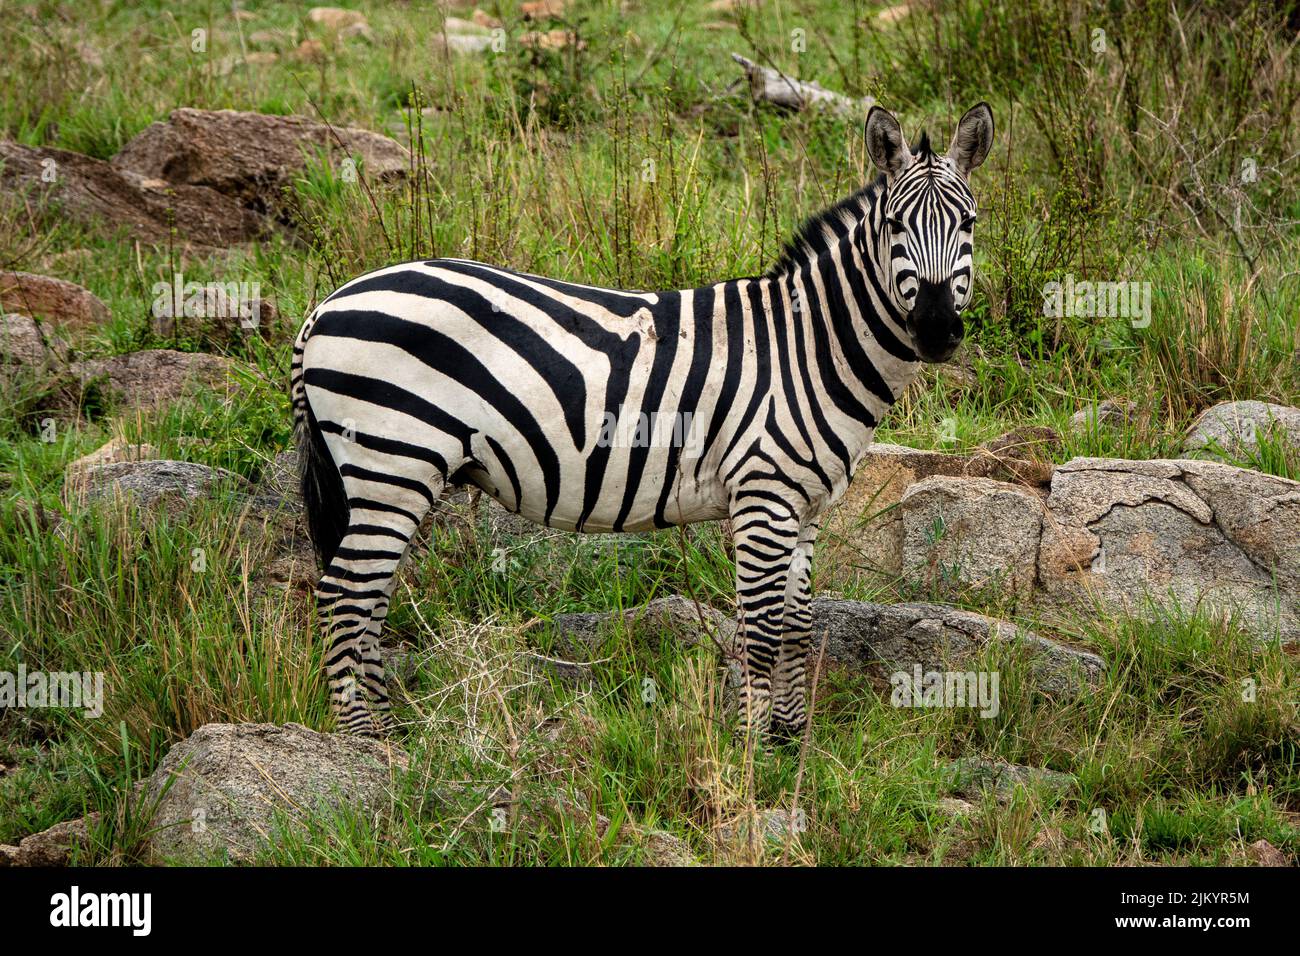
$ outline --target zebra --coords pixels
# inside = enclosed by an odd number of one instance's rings
[[[802,738],[807,720],[805,672],[811,633],[810,562],[823,514],[844,492],[882,417],[927,363],[948,361],[963,338],[963,311],[971,300],[975,201],[967,180],[990,152],[994,128],[991,108],[983,101],[962,115],[946,155],[933,152],[926,133],[908,149],[897,118],[876,105],[865,120],[865,148],[879,174],[873,182],[806,222],[767,273],[687,290],[636,293],[565,282],[458,258],[408,262],[371,272],[345,283],[308,315],[293,345],[291,389],[307,523],[322,571],[316,594],[331,704],[340,732],[377,736],[391,729],[390,703],[378,642],[399,567],[422,520],[449,485],[476,485],[511,511],[547,527],[584,532],[629,532],[727,518],[731,520],[743,674],[737,733],[771,743]],[[675,419],[669,441],[650,441],[640,425],[632,440],[612,440],[609,422],[629,412]]]

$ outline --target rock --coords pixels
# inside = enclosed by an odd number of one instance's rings
[[[44,327],[34,319],[24,315],[9,314],[0,317],[0,366],[19,366],[48,370],[63,365],[71,354],[67,343],[60,337],[55,329]]]
[[[976,757],[967,757],[954,762],[945,769],[952,788],[958,795],[977,800],[983,793],[993,792],[1000,803],[1009,802],[1017,788],[1046,790],[1055,794],[1067,793],[1075,782],[1070,774]]]
[[[745,814],[721,824],[715,831],[715,840],[721,845],[736,850],[749,843],[751,833],[765,841],[782,846],[792,835],[796,838],[807,829],[806,814],[801,810],[796,810],[794,814],[785,809],[768,809]]]
[[[1208,461],[1184,460],[1137,461],[1081,458],[1059,467],[1053,477],[1038,555],[1038,583],[1034,602],[1039,608],[1094,612],[1098,605],[1127,613],[1146,614],[1150,602],[1231,613],[1262,638],[1300,639],[1300,483]]]
[[[87,473],[99,466],[124,462],[134,462],[158,458],[158,450],[155,446],[145,443],[133,444],[120,437],[115,437],[97,449],[69,463],[64,470],[65,486],[70,487],[82,481]]]
[[[205,348],[229,348],[252,334],[268,340],[278,331],[283,331],[280,313],[274,302],[261,296],[259,283],[214,281],[207,283],[191,283],[189,288],[172,289],[155,299],[151,322],[153,333],[163,339],[170,339],[179,333],[202,343]]]
[[[552,50],[557,50],[576,45],[576,49],[583,50],[587,48],[587,42],[581,39],[572,31],[560,29],[546,31],[529,31],[519,35],[518,42],[525,48],[532,48]]]
[[[942,814],[957,819],[968,817],[974,813],[976,808],[970,801],[951,797],[941,797],[936,804],[936,809]]]
[[[1123,400],[1106,399],[1098,403],[1093,403],[1075,412],[1070,418],[1068,427],[1072,433],[1085,433],[1103,428],[1119,427],[1134,422],[1137,408],[1133,403]]]
[[[197,185],[168,184],[154,177],[139,177],[101,160],[49,147],[33,148],[0,139],[0,191],[19,196],[25,204],[50,217],[69,220],[90,228],[125,229],[133,238],[150,243],[167,242],[174,232],[183,240],[200,245],[223,246],[256,238],[265,232],[265,222],[260,216],[213,190]]]
[[[98,824],[100,817],[99,813],[92,813],[87,817],[59,823],[42,832],[24,837],[17,846],[0,845],[0,867],[11,866],[34,867],[57,867],[68,866],[77,852],[91,846],[90,829]]]
[[[407,150],[391,138],[362,129],[330,126],[303,118],[226,110],[214,111],[183,108],[174,110],[166,122],[156,122],[139,134],[112,160],[114,168],[146,178],[174,184],[209,188],[262,212],[276,207],[282,190],[305,170],[308,158],[323,149],[336,164],[347,158],[355,159],[370,180],[385,180],[404,175],[410,163]]]
[[[146,508],[164,501],[179,499],[187,504],[206,496],[213,485],[228,483],[239,488],[247,484],[244,478],[227,470],[195,463],[155,459],[140,461],[123,461],[90,467],[65,484],[66,501],[80,503],[129,499]]]
[[[293,51],[293,58],[306,63],[323,63],[326,59],[327,55],[325,46],[321,41],[313,38],[304,38]]]
[[[892,580],[902,574],[903,523],[898,505],[907,489],[920,480],[934,475],[960,476],[978,472],[978,467],[970,456],[923,450],[886,443],[875,443],[869,447],[844,495],[826,517],[815,560],[824,573],[829,569],[832,583],[861,574]]]
[[[441,49],[449,52],[461,54],[472,54],[484,52],[492,46],[493,40],[490,36],[482,35],[451,33],[444,34],[432,34],[431,41],[435,50]]]
[[[292,31],[273,29],[264,29],[251,32],[247,38],[248,44],[252,46],[274,47],[278,49],[286,49],[296,45],[296,37]]]
[[[1257,401],[1234,401],[1217,404],[1203,412],[1190,427],[1184,441],[1183,452],[1190,457],[1204,457],[1218,459],[1251,459],[1258,450],[1261,439],[1272,435],[1282,439],[1296,452],[1300,454],[1300,408]]]
[[[226,357],[201,353],[187,353],[164,349],[157,349],[77,362],[70,366],[70,371],[84,386],[95,380],[104,381],[120,408],[131,409],[152,408],[193,394],[200,389],[209,389],[229,395],[238,393],[238,384],[234,377],[236,362]]]
[[[8,311],[46,319],[56,324],[79,331],[94,328],[106,322],[110,317],[109,310],[97,296],[76,284],[55,278],[22,272],[0,271],[0,311]]]
[[[1079,458],[1054,469],[1046,500],[1030,488],[967,475],[982,468],[982,458],[908,454],[915,467],[879,466],[868,457],[841,505],[829,516],[818,562],[830,562],[830,579],[868,572],[891,579],[903,574],[931,588],[998,589],[1019,606],[1037,612],[1095,614],[1099,607],[1133,615],[1151,603],[1236,613],[1239,621],[1265,639],[1279,633],[1287,641],[1300,639],[1300,483],[1216,462],[1192,459],[1143,461]],[[913,482],[913,476],[925,468],[947,472]]]
[[[1281,850],[1274,846],[1265,839],[1261,839],[1247,846],[1246,853],[1247,859],[1254,865],[1264,867],[1287,867],[1291,865],[1287,855]]]
[[[360,11],[333,7],[314,7],[309,10],[307,16],[309,21],[332,31],[337,32],[350,27],[363,26],[367,22],[364,14]]]
[[[737,629],[735,618],[705,604],[696,605],[689,597],[675,595],[655,599],[642,606],[626,610],[620,614],[607,612],[578,612],[555,615],[552,622],[560,654],[581,659],[572,663],[558,663],[553,666],[560,676],[570,678],[587,676],[582,660],[589,658],[613,634],[620,622],[627,637],[639,647],[653,650],[666,636],[691,648],[702,642],[716,642],[725,648],[732,648]]]
[[[906,17],[911,11],[911,5],[907,3],[903,3],[887,7],[879,11],[875,16],[875,22],[882,27],[889,27]]]
[[[478,18],[467,20],[453,16],[444,17],[442,32],[449,34],[464,34],[486,36],[490,35],[491,28],[484,24],[478,22]]]
[[[1053,470],[1051,455],[1060,449],[1062,444],[1060,436],[1054,429],[1044,426],[1027,426],[1010,431],[979,446],[974,452],[972,470],[988,477],[1013,481],[1030,486],[1044,486],[1049,483]]]
[[[520,5],[520,13],[525,19],[536,20],[548,18],[559,17],[563,15],[567,4],[565,0],[528,0]]]
[[[1029,665],[1029,673],[1039,691],[1067,700],[1082,687],[1098,685],[1106,665],[1097,655],[1047,639],[1010,623],[976,613],[936,604],[914,603],[887,605],[821,596],[812,600],[813,636],[810,655],[815,657],[824,636],[827,660],[859,670],[878,669],[885,674],[912,673],[918,666],[922,672],[968,669],[982,649],[995,643],[1019,650]]]
[[[1037,493],[1019,486],[983,478],[935,477],[925,479],[907,489],[899,503],[903,535],[901,563],[904,575],[921,580],[927,588],[941,590],[954,586],[965,589],[1001,591],[1019,600],[1031,596],[1037,569],[1038,546],[1043,524],[1044,506]]]
[[[1009,623],[972,612],[935,604],[886,605],[821,596],[812,600],[812,638],[810,656],[816,659],[824,636],[827,660],[857,670],[910,671],[919,664],[923,671],[967,668],[982,648],[997,642],[1021,650],[1038,690],[1065,698],[1075,694],[1080,687],[1098,683],[1106,664],[1097,656],[1045,638]],[[619,613],[589,612],[556,615],[553,621],[560,654],[586,658],[597,652],[621,619],[627,637],[639,647],[654,649],[666,636],[687,647],[716,642],[730,654],[736,643],[736,618],[705,604],[699,607],[685,596],[670,596]],[[563,677],[583,674],[581,665],[561,666]]]
[[[149,853],[154,862],[252,861],[260,849],[277,838],[279,825],[297,829],[309,811],[350,808],[370,818],[385,814],[391,803],[395,776],[407,770],[409,763],[406,753],[381,741],[336,734],[322,734],[291,722],[282,726],[267,724],[206,724],[171,749],[146,784],[147,799],[158,804],[150,828]]]

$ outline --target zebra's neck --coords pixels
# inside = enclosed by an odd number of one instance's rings
[[[785,304],[786,313],[803,328],[821,374],[813,384],[820,400],[839,409],[849,421],[861,424],[861,434],[849,436],[866,445],[876,425],[919,373],[921,364],[912,349],[902,315],[889,296],[889,248],[882,215],[883,185],[877,184],[850,197],[807,224],[778,265],[767,275],[769,302]]]

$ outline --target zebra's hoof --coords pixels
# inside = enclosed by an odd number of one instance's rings
[[[801,745],[807,730],[807,722],[795,723],[789,723],[773,721],[769,733],[770,739],[774,745],[784,747]]]

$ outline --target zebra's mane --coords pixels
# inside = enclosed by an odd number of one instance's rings
[[[786,245],[777,261],[764,275],[768,278],[779,277],[809,263],[828,250],[862,219],[866,216],[876,195],[885,187],[886,177],[882,173],[875,181],[805,221]],[[912,151],[919,161],[933,155],[928,133],[922,132]]]

